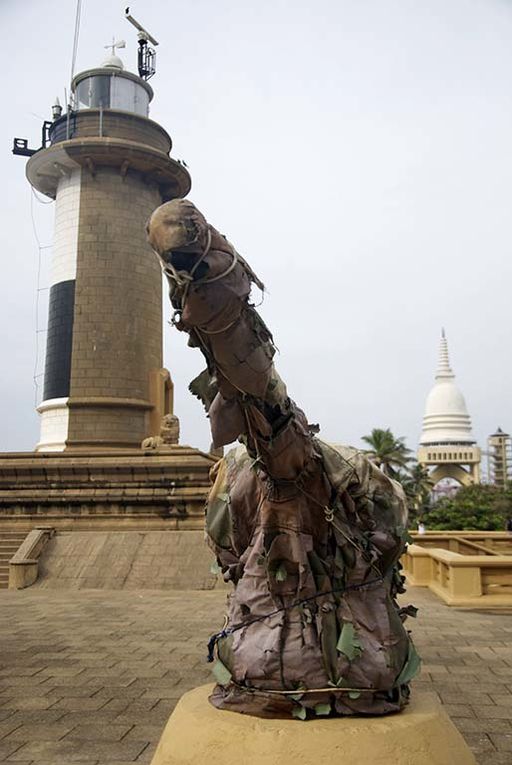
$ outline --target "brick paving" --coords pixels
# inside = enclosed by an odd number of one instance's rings
[[[149,763],[166,720],[180,696],[192,687],[212,680],[204,658],[207,635],[221,627],[225,592],[205,592],[51,591],[35,588],[26,591],[0,591],[0,762],[37,765],[61,765],[82,762],[94,765]],[[420,606],[419,619],[410,623],[425,665],[414,687],[435,692],[475,753],[479,763],[490,765],[512,765],[512,614],[448,609],[427,590],[410,588],[405,600]]]

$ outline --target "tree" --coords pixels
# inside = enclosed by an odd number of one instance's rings
[[[411,450],[407,448],[403,438],[396,438],[389,428],[385,429],[374,428],[370,435],[363,436],[362,440],[371,448],[364,450],[368,457],[387,475],[393,478],[397,475],[400,469],[406,468],[411,459]]]
[[[404,490],[406,497],[409,510],[409,521],[410,525],[422,519],[430,506],[430,495],[434,485],[434,481],[430,477],[428,470],[426,468],[414,461],[412,465],[408,467],[407,471],[398,471],[394,478],[400,482]]]
[[[452,497],[439,500],[436,504],[424,517],[425,522],[429,530],[505,530],[507,519],[512,517],[512,487],[504,490],[494,485],[479,484],[463,487]]]

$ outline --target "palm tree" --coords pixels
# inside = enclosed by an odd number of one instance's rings
[[[403,471],[399,471],[399,475],[394,476],[401,483],[405,493],[409,510],[409,516],[411,521],[419,521],[429,506],[430,496],[434,483],[429,474],[426,468],[414,461],[413,465],[408,467],[407,472]]]
[[[400,469],[406,468],[411,459],[411,450],[406,447],[403,438],[396,438],[389,428],[385,429],[373,428],[371,434],[361,438],[371,448],[364,450],[371,461],[375,463],[387,476],[394,477]]]
[[[411,492],[418,497],[428,497],[432,490],[434,483],[427,469],[415,461],[413,466],[409,468],[409,484]]]

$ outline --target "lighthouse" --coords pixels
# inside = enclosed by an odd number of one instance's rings
[[[51,269],[43,399],[38,408],[42,420],[37,452],[138,448],[143,439],[157,434],[162,417],[172,410],[172,386],[168,372],[162,369],[162,278],[157,259],[152,256],[145,238],[145,222],[156,207],[166,200],[187,195],[192,182],[185,166],[171,158],[172,139],[162,127],[148,117],[153,91],[147,80],[153,72],[147,38],[139,35],[139,75],[126,70],[113,45],[111,53],[101,66],[78,73],[71,82],[72,104],[63,115],[57,103],[53,109],[54,121],[45,124],[43,148],[31,153],[26,170],[29,183],[39,192],[55,200],[55,228]]]
[[[148,81],[155,71],[154,38],[125,10],[126,19],[137,28],[139,41],[137,75],[126,70],[116,51],[125,43],[115,43],[103,65],[75,74],[71,84],[72,101],[64,111],[56,101],[52,109],[52,121],[44,121],[40,149],[29,148],[27,139],[14,138],[14,154],[29,157],[25,171],[33,188],[55,201],[55,225],[52,255],[43,397],[38,408],[41,420],[40,436],[34,451],[0,453],[0,517],[9,528],[29,530],[43,523],[58,531],[131,532],[201,530],[204,524],[204,505],[210,486],[209,474],[216,457],[179,442],[179,426],[173,411],[173,388],[170,374],[162,365],[162,275],[158,261],[146,243],[145,225],[152,211],[164,201],[185,196],[192,185],[186,166],[170,157],[172,145],[168,133],[148,116],[153,92]],[[128,535],[122,544],[140,546],[143,537]],[[161,575],[168,578],[168,563],[175,554],[168,551]],[[111,542],[97,536],[94,549]],[[202,533],[195,539],[202,550]]]

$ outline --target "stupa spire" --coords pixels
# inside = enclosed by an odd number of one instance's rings
[[[440,344],[438,366],[435,378],[436,380],[449,379],[453,379],[455,376],[450,365],[448,346],[444,326],[441,331],[441,335]]]

